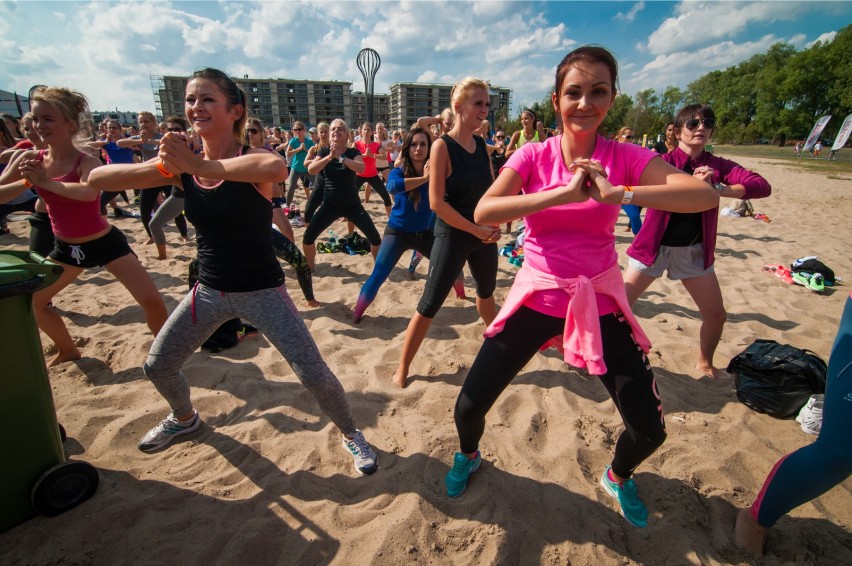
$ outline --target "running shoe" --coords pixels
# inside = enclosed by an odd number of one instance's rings
[[[606,466],[600,480],[600,484],[604,491],[614,499],[618,503],[621,515],[636,527],[645,528],[647,524],[647,519],[648,513],[645,506],[638,496],[638,492],[633,479],[628,479],[621,485],[609,479],[609,474],[610,466]]]
[[[455,452],[454,457],[453,468],[445,475],[445,484],[447,488],[447,493],[449,497],[454,498],[459,497],[465,490],[470,476],[480,468],[481,462],[481,456],[478,450],[475,458],[471,459],[461,452]]]
[[[353,456],[355,469],[362,475],[371,475],[378,469],[377,462],[377,456],[365,439],[362,432],[356,429],[356,431],[351,438],[344,434],[342,443],[343,447]]]
[[[179,421],[172,412],[156,426],[147,433],[138,444],[138,448],[144,452],[153,452],[162,448],[169,444],[178,436],[188,434],[196,431],[200,427],[201,421],[198,411],[194,411],[193,417],[188,421]]]
[[[258,329],[250,324],[243,324],[241,328],[237,332],[237,337],[239,341],[241,341],[246,338],[256,336],[258,333]]]
[[[808,434],[819,435],[821,429],[824,401],[824,394],[815,394],[809,398],[808,402],[800,411],[795,420],[800,424],[803,431]]]

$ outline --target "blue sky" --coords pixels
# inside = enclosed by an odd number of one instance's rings
[[[590,42],[605,45],[617,55],[621,69],[621,90],[631,94],[646,88],[683,87],[706,72],[731,66],[784,40],[801,49],[818,40],[830,41],[835,31],[852,22],[852,2],[775,1],[771,2],[474,2],[448,1],[358,2],[313,0],[306,2],[49,2],[0,0],[0,89],[26,93],[34,83],[72,87],[88,95],[92,109],[155,110],[149,74],[187,75],[199,66],[213,66],[238,76],[348,80],[356,91],[364,88],[354,58],[362,47],[376,48],[383,60],[376,79],[376,92],[386,92],[393,82],[452,82],[471,74],[513,90],[513,112],[545,95],[552,85],[555,66],[570,49]]]

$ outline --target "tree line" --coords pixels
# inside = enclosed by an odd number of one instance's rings
[[[652,139],[663,133],[665,126],[683,106],[695,103],[709,104],[716,114],[717,124],[713,139],[721,143],[755,143],[759,141],[783,145],[786,141],[806,139],[817,118],[830,113],[832,118],[821,137],[832,141],[846,116],[852,113],[852,25],[842,28],[831,42],[818,42],[806,49],[798,50],[791,44],[782,42],[774,44],[767,50],[724,70],[712,71],[693,81],[684,89],[668,85],[661,94],[652,88],[636,92],[634,96],[619,94],[601,127],[601,134],[614,134],[621,126],[630,126],[638,136],[646,134]],[[552,90],[547,96],[530,107],[548,128],[557,119],[551,103]],[[517,118],[506,123],[505,129],[510,132],[520,129],[520,110]]]

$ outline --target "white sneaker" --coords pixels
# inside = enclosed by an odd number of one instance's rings
[[[156,426],[147,433],[141,440],[138,445],[139,449],[144,452],[152,452],[158,450],[172,442],[175,437],[196,431],[200,427],[201,421],[198,411],[194,411],[193,417],[187,421],[179,421],[172,412]]]
[[[342,443],[343,447],[353,456],[355,469],[362,475],[368,475],[372,474],[378,469],[377,462],[377,456],[365,439],[362,432],[358,429],[350,438],[344,435]]]
[[[807,403],[800,411],[796,419],[800,424],[803,431],[808,434],[819,435],[821,428],[824,400],[824,394],[816,394],[811,396]]]

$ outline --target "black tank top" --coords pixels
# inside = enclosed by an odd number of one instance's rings
[[[672,212],[661,240],[660,245],[672,247],[687,247],[699,243],[703,241],[703,223],[703,212],[687,213],[682,213]],[[683,166],[683,171],[691,175],[695,172],[688,162]]]
[[[356,206],[360,204],[360,197],[356,180],[357,176],[355,172],[338,161],[333,159],[326,166],[322,171],[324,177],[323,202],[338,208]],[[356,148],[347,148],[342,156],[349,159],[353,159],[361,154]],[[324,147],[318,150],[317,158],[325,158],[330,152],[330,148]]]
[[[211,189],[200,186],[191,174],[182,174],[181,178],[185,195],[184,209],[187,219],[195,226],[199,266],[198,280],[204,285],[223,292],[248,292],[280,286],[284,281],[284,274],[275,255],[272,240],[272,204],[250,183],[230,181],[223,181]]]
[[[476,148],[472,154],[467,151],[452,138],[445,134],[441,138],[447,145],[452,171],[446,182],[445,201],[468,220],[473,221],[473,214],[478,202],[490,186],[492,182],[492,170],[490,161],[484,141],[480,136],[474,136]]]

